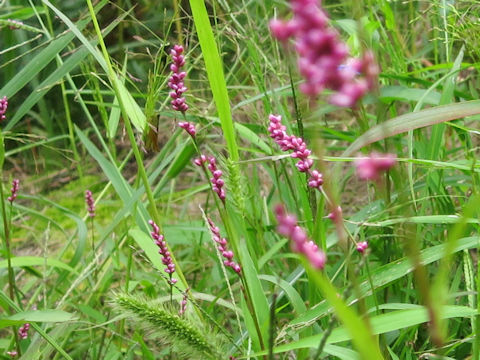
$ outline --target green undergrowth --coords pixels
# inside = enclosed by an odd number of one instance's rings
[[[378,86],[352,108],[338,108],[327,101],[333,91],[326,89],[313,101],[299,90],[304,80],[297,67],[297,52],[271,37],[269,20],[292,18],[287,1],[176,0],[172,1],[0,1],[0,98],[9,97],[6,118],[0,125],[0,159],[5,210],[0,213],[0,321],[0,359],[10,358],[6,351],[18,351],[23,359],[301,359],[480,359],[479,269],[478,264],[480,167],[478,163],[479,79],[479,6],[476,1],[322,1],[334,28],[356,58],[371,50],[379,66]],[[269,114],[280,114],[287,133],[303,138],[312,151],[313,167],[324,173],[322,191],[313,191],[287,151],[282,151],[268,134]],[[281,203],[315,244],[328,255],[324,270],[315,269],[278,230],[275,207]],[[170,50],[176,43],[184,45],[187,112],[172,111],[169,94]],[[396,165],[369,182],[359,178],[357,159],[376,152],[396,155]],[[227,195],[224,203],[210,187],[211,171],[192,163],[201,154],[215,157]],[[169,249],[159,249],[152,239],[150,219],[158,225]],[[13,178],[21,179],[19,195],[12,205],[7,200]],[[88,216],[85,192],[88,188],[96,201],[94,218]],[[197,128],[194,139],[176,125],[189,120]],[[19,339],[18,330],[26,323],[31,324],[27,339]],[[342,206],[342,219],[336,223],[328,214]],[[165,262],[176,265],[174,274],[165,273]],[[365,254],[356,250],[360,242],[369,242]],[[168,251],[170,259],[164,261],[158,250]],[[224,263],[231,250],[234,264]]]

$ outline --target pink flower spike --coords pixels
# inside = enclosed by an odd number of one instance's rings
[[[307,235],[303,229],[297,225],[297,221],[294,215],[287,214],[283,206],[281,205],[276,205],[275,212],[278,223],[277,227],[277,231],[292,241],[292,250],[297,253],[304,255],[307,259],[313,268],[320,270],[324,268],[326,261],[326,256],[324,252],[318,249],[318,246],[312,241],[308,239]]]
[[[217,169],[216,160],[214,157],[209,157],[208,160],[208,168],[212,174],[214,176],[209,180],[211,181],[212,189],[218,196],[223,203],[225,203],[226,195],[225,191],[223,187],[225,183],[223,179],[220,177],[224,174],[221,170]]]
[[[27,339],[28,337],[28,331],[30,327],[30,325],[29,323],[25,323],[22,327],[19,328],[18,333],[19,337],[22,339]]]
[[[187,288],[184,293],[184,295],[180,305],[179,316],[182,316],[186,311],[187,304],[188,294],[189,289]]]
[[[189,122],[180,122],[179,121],[178,126],[184,129],[187,133],[193,137],[195,137],[196,133],[195,125]]]
[[[14,179],[12,182],[11,194],[7,199],[11,204],[14,202],[17,197],[19,188],[19,179]]]
[[[366,241],[361,242],[357,243],[357,247],[356,248],[359,253],[364,254],[366,250],[368,247],[368,242]]]
[[[213,222],[210,218],[207,218],[210,230],[213,236],[214,241],[219,245],[218,249],[221,254],[225,258],[224,265],[233,269],[237,274],[241,274],[241,266],[233,261],[234,254],[232,250],[227,250],[228,243],[226,238],[221,238],[220,231],[219,229]]]
[[[90,190],[86,190],[85,195],[85,199],[87,206],[87,212],[88,210],[89,217],[95,217],[95,206],[93,196],[91,191]]]
[[[4,98],[0,98],[0,122],[1,122],[6,119],[5,113],[6,113],[8,106],[8,101],[6,96],[2,97]]]
[[[310,158],[311,150],[307,148],[305,141],[301,138],[293,135],[288,135],[286,132],[286,127],[282,123],[282,116],[270,114],[269,117],[270,123],[268,129],[270,136],[280,147],[284,151],[294,151],[291,155],[292,158],[298,159],[298,161],[295,165],[299,171],[310,175],[308,182],[308,186],[320,190],[320,188],[323,183],[323,177],[321,173],[316,170],[312,170],[313,163],[313,159]]]
[[[374,180],[379,181],[381,173],[386,171],[393,167],[396,163],[396,156],[392,154],[381,154],[374,152],[368,157],[364,157],[356,159],[354,164],[356,168],[356,172],[358,177],[363,180]]]
[[[326,88],[333,90],[335,94],[330,98],[330,102],[338,106],[345,107],[355,106],[359,99],[376,86],[379,70],[372,53],[367,51],[361,59],[350,59],[348,47],[340,38],[335,29],[328,24],[329,19],[319,0],[290,0],[293,16],[292,20],[286,21],[274,19],[270,23],[270,29],[273,36],[287,46],[287,40],[293,37],[295,41],[295,49],[298,54],[298,69],[305,81],[299,89],[308,96],[316,97]]]
[[[172,285],[176,283],[178,279],[172,278],[172,275],[175,271],[175,265],[172,259],[163,235],[160,232],[159,226],[152,220],[149,220],[149,224],[151,225],[152,229],[151,236],[155,243],[159,248],[159,254],[162,255],[162,263],[167,267],[163,270],[170,276],[170,284]]]
[[[168,82],[168,85],[173,91],[169,93],[172,99],[171,104],[173,109],[180,112],[184,113],[188,110],[188,106],[184,97],[183,98],[183,93],[187,91],[183,81],[186,75],[185,72],[180,71],[185,64],[185,57],[181,54],[185,51],[181,45],[176,45],[171,49],[170,54],[172,59],[172,63],[170,67],[172,74]]]

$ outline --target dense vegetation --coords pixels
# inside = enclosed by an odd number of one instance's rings
[[[0,359],[480,359],[479,266],[480,168],[476,160],[479,130],[480,6],[476,0],[389,1],[321,0],[262,1],[0,0],[0,237]]]

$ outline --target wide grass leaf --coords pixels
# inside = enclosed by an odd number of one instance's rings
[[[56,267],[61,268],[67,270],[71,272],[77,272],[68,265],[58,260],[50,258],[45,258],[33,256],[22,256],[18,257],[11,257],[11,267],[22,267],[41,266]],[[7,260],[2,260],[4,261],[0,261],[0,269],[3,269],[7,268]]]
[[[8,317],[4,317],[0,318],[0,328],[2,328],[17,324],[20,324],[34,322],[64,322],[76,320],[75,315],[64,311],[58,310],[48,309],[46,310],[35,310],[19,312],[15,314]]]

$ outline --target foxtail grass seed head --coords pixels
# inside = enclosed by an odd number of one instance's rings
[[[241,274],[241,269],[240,265],[233,261],[234,253],[230,250],[228,250],[228,242],[226,238],[221,237],[219,228],[216,226],[210,218],[208,218],[209,227],[213,235],[213,240],[218,244],[218,249],[221,254],[225,259],[224,261],[224,265],[233,269],[237,274]]]
[[[175,271],[175,265],[172,260],[171,255],[167,247],[167,245],[164,239],[164,235],[160,234],[160,230],[157,224],[153,220],[149,220],[149,224],[152,226],[152,230],[151,235],[155,242],[155,243],[159,248],[159,254],[162,255],[162,263],[167,267],[163,270],[170,275],[170,282],[172,285],[176,283],[178,279],[172,278],[172,275]]]
[[[285,44],[289,38],[295,38],[295,48],[298,55],[298,69],[305,81],[299,88],[304,94],[315,97],[327,88],[336,91],[329,100],[332,104],[342,107],[351,107],[370,90],[374,88],[379,71],[372,54],[368,51],[361,59],[349,58],[349,50],[346,44],[340,39],[336,30],[329,25],[329,19],[327,14],[323,9],[320,2],[316,0],[290,0],[291,8],[294,16],[290,21],[284,21],[276,19],[270,21],[270,29],[273,36]]]
[[[93,196],[91,191],[90,190],[86,190],[85,195],[85,202],[86,200],[87,209],[89,217],[95,217],[95,206]]]
[[[195,137],[196,133],[195,125],[193,123],[187,122],[180,122],[179,121],[178,126],[182,128],[193,138]]]
[[[0,122],[6,120],[6,114],[5,116],[8,106],[8,100],[6,96],[2,97],[4,98],[0,98]]]
[[[172,108],[177,111],[184,113],[188,110],[188,106],[186,103],[186,99],[182,96],[187,90],[184,84],[184,79],[186,75],[186,72],[180,70],[185,64],[185,58],[183,54],[184,50],[183,46],[179,45],[176,45],[171,49],[170,54],[172,59],[172,63],[170,67],[172,74],[168,82],[168,86],[172,89],[169,96],[173,99],[171,102]]]
[[[382,173],[388,170],[393,167],[396,163],[396,156],[393,154],[381,154],[376,152],[372,152],[368,157],[362,157],[357,159],[354,164],[356,168],[356,172],[359,179],[364,180],[379,180]]]
[[[29,323],[25,323],[24,325],[19,328],[18,333],[19,337],[22,339],[27,339],[28,337],[28,331],[30,327],[30,325]]]
[[[313,159],[310,158],[312,151],[308,149],[306,144],[302,138],[286,134],[286,128],[282,123],[282,116],[270,114],[269,117],[270,123],[268,129],[270,136],[280,147],[284,151],[293,151],[291,157],[299,160],[296,164],[298,171],[309,174],[308,186],[319,190],[323,183],[323,175],[316,170],[311,170],[313,163]]]
[[[356,248],[359,253],[364,254],[366,251],[368,247],[368,243],[367,241],[363,241],[358,243]]]
[[[302,228],[298,226],[296,216],[287,213],[282,205],[276,205],[275,212],[278,223],[277,228],[277,232],[291,240],[291,247],[294,252],[304,255],[307,259],[313,268],[320,270],[324,268],[326,261],[326,256],[324,252],[320,250],[314,242],[308,239],[306,232]]]
[[[18,179],[14,179],[12,182],[11,195],[6,199],[11,203],[13,203],[17,197],[19,188],[19,184],[20,180]]]

